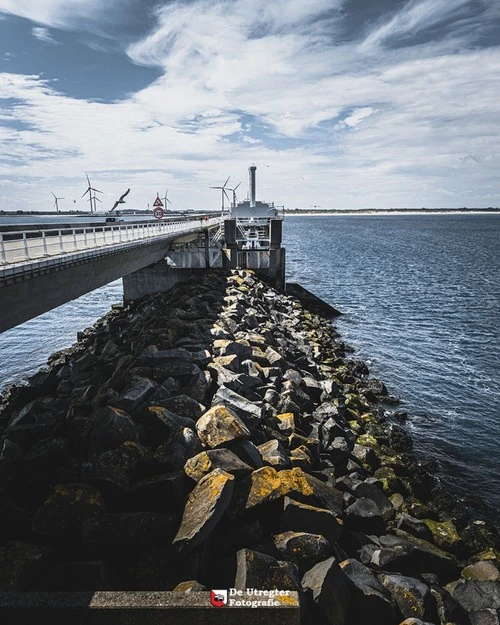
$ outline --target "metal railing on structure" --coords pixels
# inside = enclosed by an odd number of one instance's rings
[[[208,218],[197,218],[184,221],[166,222],[152,222],[112,225],[97,225],[90,227],[82,227],[50,229],[31,231],[0,232],[0,266],[3,266],[67,254],[117,245],[129,242],[144,242],[177,233],[182,234],[191,232],[202,228],[218,226],[220,222],[220,216]]]

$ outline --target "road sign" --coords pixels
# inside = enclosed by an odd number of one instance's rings
[[[158,208],[163,208],[163,204],[160,198],[158,197],[157,197],[153,204],[153,207]]]
[[[153,212],[154,216],[158,219],[160,219],[164,216],[164,212],[162,208],[155,208]]]

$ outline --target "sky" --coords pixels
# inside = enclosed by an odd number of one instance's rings
[[[98,210],[107,212],[122,193],[131,188],[123,208],[146,208],[167,191],[173,209],[220,209],[222,192],[209,187],[222,185],[229,175],[228,188],[237,187],[238,201],[248,193],[248,166],[257,165],[257,199],[293,208],[499,207],[500,201],[500,0],[106,0],[0,0],[0,210],[55,210],[53,192],[62,210],[86,210],[86,173],[100,193]]]

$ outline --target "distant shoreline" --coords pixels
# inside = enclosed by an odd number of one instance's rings
[[[492,209],[385,209],[387,210],[380,209],[352,210],[348,209],[344,210],[339,209],[318,211],[303,209],[305,210],[286,210],[282,212],[286,216],[353,216],[360,215],[358,216],[415,215],[469,215],[500,214],[500,208]]]

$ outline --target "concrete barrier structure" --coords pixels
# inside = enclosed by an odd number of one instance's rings
[[[36,592],[0,592],[0,623],[6,625],[212,625],[300,625],[300,610],[297,592],[290,592],[286,595],[274,597],[272,607],[267,597],[245,593],[234,598],[241,605],[227,605],[215,608],[210,602],[210,592],[165,592],[161,591],[115,592],[101,591],[97,592],[50,593]],[[260,605],[254,605],[260,600]]]

